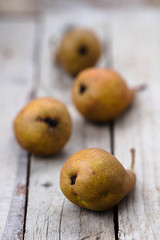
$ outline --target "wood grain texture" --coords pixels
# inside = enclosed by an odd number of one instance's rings
[[[20,109],[28,99],[28,95],[32,87],[32,64],[34,36],[34,23],[31,21],[26,21],[18,22],[13,20],[1,19],[0,28],[0,96],[0,107],[1,111],[0,124],[0,167],[1,171],[0,178],[0,239],[15,239],[22,239],[23,235],[24,212],[26,193],[27,158],[27,153],[21,150],[15,140],[12,127],[13,120]]]
[[[135,102],[131,108],[120,118],[116,121],[115,126],[114,145],[115,143],[115,155],[119,158],[126,168],[130,168],[130,150],[132,147],[136,149],[136,157],[135,170],[137,177],[137,182],[135,190],[126,197],[119,205],[119,239],[135,239],[137,240],[144,239],[148,240],[159,239],[160,233],[160,168],[159,153],[160,131],[160,122],[159,117],[160,109],[159,105],[160,97],[159,93],[160,85],[160,47],[159,43],[160,39],[159,27],[160,21],[160,11],[146,11],[142,12],[138,11],[136,12],[123,12],[115,16],[114,34],[114,51],[113,53],[114,67],[121,72],[128,81],[131,86],[136,86],[142,83],[147,83],[147,90],[137,93]]]
[[[64,239],[68,240],[77,239],[107,239],[114,239],[114,233],[113,214],[111,210],[105,213],[97,213],[81,209],[78,207],[71,204],[62,194],[59,185],[59,176],[61,168],[63,164],[69,156],[78,150],[89,147],[100,147],[110,151],[110,138],[108,126],[98,126],[92,125],[84,120],[75,109],[72,103],[71,96],[71,90],[73,79],[57,66],[52,63],[51,58],[51,48],[52,50],[52,54],[55,55],[57,44],[62,33],[70,24],[79,25],[83,26],[84,25],[94,29],[99,37],[103,39],[102,21],[101,14],[93,15],[87,14],[80,18],[80,13],[76,12],[75,14],[65,13],[61,14],[60,18],[58,14],[53,16],[49,14],[44,18],[43,25],[43,41],[42,41],[40,82],[39,87],[37,92],[37,96],[52,96],[58,98],[67,105],[73,121],[73,132],[70,140],[62,152],[48,159],[33,157],[31,164],[29,195],[27,220],[26,227],[25,240],[39,239],[53,239],[51,240]],[[106,56],[102,56],[101,62],[102,66],[107,61]]]

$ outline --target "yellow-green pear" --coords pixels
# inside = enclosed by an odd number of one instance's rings
[[[83,208],[98,211],[107,210],[114,207],[116,205],[135,187],[136,179],[135,173],[131,170],[126,170],[122,165],[113,155],[106,151],[102,149],[96,148],[91,148],[87,149],[81,150],[75,153],[66,161],[61,170],[60,177],[60,186],[63,193],[71,202]],[[134,156],[131,160],[134,161]]]
[[[135,95],[135,90],[128,87],[126,83],[120,75],[114,71],[110,69],[89,68],[80,72],[75,80],[73,84],[72,95],[74,103],[76,107],[83,116],[89,120],[95,122],[104,122],[112,120],[116,118],[133,102]]]
[[[22,147],[28,151],[34,154],[44,156],[48,156],[53,154],[61,150],[68,140],[71,134],[71,119],[66,107],[63,103],[56,99],[49,97],[42,98],[38,98],[34,100],[29,103],[19,112],[14,121],[14,130],[17,140]]]
[[[87,29],[79,28],[74,28],[70,30],[64,35],[64,36],[62,40],[56,56],[57,59],[62,66],[65,70],[73,75],[77,74],[81,70],[95,65],[99,58],[101,53],[101,47],[99,41],[93,32]]]

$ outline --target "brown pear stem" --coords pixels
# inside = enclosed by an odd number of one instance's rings
[[[134,87],[134,90],[137,92],[145,90],[147,87],[147,85],[145,84],[141,84],[141,85]]]
[[[131,159],[132,157],[131,168],[130,168],[133,172],[135,161],[135,149],[133,148],[129,151],[131,151]]]

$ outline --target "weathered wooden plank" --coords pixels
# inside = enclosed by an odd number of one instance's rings
[[[61,1],[43,0],[41,3],[41,8],[44,9],[50,9],[48,10],[55,8],[64,8],[64,7],[69,9],[80,8],[87,9],[91,8],[94,9],[101,8],[113,8],[122,9],[130,7],[137,7],[141,8],[146,7],[155,7],[160,6],[160,1],[158,0],[134,0],[130,1],[126,0],[98,0],[100,1],[92,0],[80,0],[75,2],[74,0],[65,0]]]
[[[1,0],[0,3],[0,13],[34,13],[38,11],[39,9],[39,1],[35,0]]]
[[[0,107],[1,111],[0,124],[0,167],[1,171],[0,178],[0,239],[22,239],[23,235],[24,211],[26,195],[27,163],[27,153],[20,149],[14,138],[12,127],[12,123],[15,116],[20,109],[28,99],[28,95],[32,88],[33,60],[34,27],[35,28],[33,21],[27,20],[20,22],[11,19],[9,20],[1,18],[0,27],[0,85]]]
[[[99,238],[104,239],[114,239],[114,233],[113,214],[111,210],[103,214],[80,209],[79,207],[75,206],[65,199],[60,190],[59,183],[59,175],[61,167],[67,158],[74,152],[83,148],[92,147],[101,147],[108,150],[110,149],[110,138],[108,126],[95,126],[90,124],[83,119],[75,109],[72,103],[70,93],[72,85],[72,78],[61,70],[51,63],[49,42],[57,42],[62,30],[71,24],[91,26],[103,40],[102,17],[101,19],[101,14],[95,14],[91,16],[90,14],[83,14],[83,19],[78,11],[74,14],[62,12],[61,15],[48,15],[44,20],[43,28],[44,36],[42,45],[41,60],[40,84],[37,92],[37,96],[43,96],[48,95],[58,98],[66,104],[70,112],[73,122],[73,131],[72,136],[69,142],[61,153],[48,159],[34,157],[32,158],[30,178],[29,196],[25,240],[39,239],[68,239],[95,239]],[[103,65],[107,58],[103,56],[100,63]],[[55,54],[56,45],[55,45],[52,50]]]
[[[159,80],[160,76],[160,48],[159,44],[160,38],[159,28],[160,20],[160,11],[148,11],[142,12],[138,12],[127,12],[116,15],[115,20],[113,39],[114,51],[113,55],[114,63],[114,67],[121,72],[132,86],[136,86],[142,83],[147,83],[147,90],[137,93],[136,100],[132,107],[115,123],[115,135],[114,133],[115,154],[128,169],[130,165],[130,148],[134,147],[136,150],[136,157],[135,170],[137,177],[137,182],[135,190],[119,204],[119,239],[146,239],[150,240],[155,239],[159,240],[160,232],[160,200],[159,196],[160,172],[159,149],[160,135],[160,121],[158,116],[160,112],[160,108],[159,103],[160,99],[159,90],[160,84]]]
[[[155,7],[160,6],[160,1],[158,0],[134,0],[130,1],[126,0],[98,0],[100,1],[92,0],[80,0],[75,2],[74,0],[64,0],[60,1],[56,0],[57,1],[45,0],[40,1],[36,0],[1,0],[0,3],[0,13],[6,14],[21,13],[37,13],[41,11],[42,12],[47,10],[64,9],[64,7],[70,9],[70,8],[75,9],[79,8],[88,9],[93,8],[91,9],[96,9],[97,7],[102,8],[120,8],[137,7]]]
[[[61,10],[65,8],[70,10],[71,9],[74,11],[80,9],[84,9],[81,13],[86,10],[95,9],[99,8],[102,12],[102,9],[110,8],[113,9],[120,9],[135,8],[154,7],[159,7],[160,5],[160,1],[158,0],[134,0],[130,1],[126,0],[98,0],[100,1],[92,0],[80,0],[75,2],[74,0],[61,0],[63,1],[55,0],[56,1],[48,0],[40,0],[42,1],[34,0],[1,0],[0,3],[0,14],[33,14],[41,12],[50,11],[57,11]]]

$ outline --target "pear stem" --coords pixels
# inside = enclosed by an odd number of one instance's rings
[[[135,87],[134,86],[134,90],[137,92],[145,90],[147,87],[147,85],[145,83],[140,85]]]
[[[131,168],[130,168],[133,172],[135,161],[135,149],[133,148],[129,151],[131,151],[131,159],[132,157]]]

